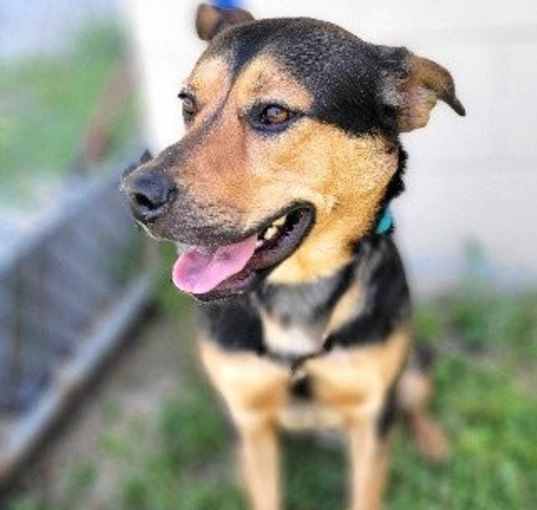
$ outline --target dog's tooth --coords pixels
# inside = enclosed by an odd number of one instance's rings
[[[287,215],[286,215],[279,218],[273,222],[273,225],[277,227],[280,227],[284,225],[287,219]]]
[[[256,245],[256,249],[261,247],[264,243],[263,240],[257,240]]]
[[[268,228],[265,233],[264,236],[265,239],[268,240],[272,239],[277,233],[278,232],[278,228],[274,226],[272,226]]]
[[[175,242],[176,250],[177,254],[180,255],[185,252],[188,247],[188,245],[180,242]]]

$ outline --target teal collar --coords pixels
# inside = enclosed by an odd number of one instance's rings
[[[385,234],[392,228],[394,223],[393,216],[389,208],[386,206],[381,217],[377,224],[375,232],[377,234]]]

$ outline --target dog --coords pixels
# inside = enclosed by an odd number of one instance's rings
[[[349,451],[349,506],[354,510],[381,509],[389,462],[390,433],[396,416],[403,416],[416,437],[420,450],[429,457],[439,459],[447,455],[447,441],[441,428],[426,411],[433,391],[429,369],[430,359],[413,348],[410,295],[402,263],[392,236],[394,225],[388,206],[402,191],[407,157],[398,135],[425,126],[438,99],[463,117],[466,111],[456,95],[454,82],[447,69],[402,47],[389,47],[367,43],[336,25],[308,18],[255,19],[242,9],[226,10],[203,4],[197,10],[196,31],[208,45],[181,91],[186,135],[154,158],[147,155],[122,178],[122,186],[136,219],[153,238],[179,243],[181,253],[171,272],[176,287],[200,301],[199,347],[203,365],[226,405],[238,432],[242,471],[251,509],[276,510],[281,506],[278,430],[340,429]]]

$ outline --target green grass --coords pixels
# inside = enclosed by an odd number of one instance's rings
[[[0,78],[0,178],[1,183],[0,198],[4,204],[21,206],[64,176],[77,154],[83,136],[105,82],[121,60],[124,50],[121,34],[115,25],[89,27],[82,32],[65,54],[44,57],[40,56],[3,63]],[[132,134],[137,113],[132,100],[121,116],[114,131],[111,150],[116,150]]]
[[[433,406],[450,434],[452,457],[446,464],[433,466],[422,460],[402,427],[396,434],[387,505],[390,510],[504,510],[508,509],[531,510],[537,507],[537,400],[527,379],[529,366],[534,363],[537,320],[537,297],[534,293],[512,296],[464,289],[417,308],[417,341],[431,343],[440,350],[435,372],[438,394]],[[237,510],[245,508],[232,465],[232,434],[213,394],[196,372],[187,375],[192,391],[188,396],[163,400],[158,417],[132,423],[128,435],[105,434],[100,442],[101,454],[119,463],[122,476],[109,508],[145,510]],[[344,452],[337,448],[322,446],[306,439],[286,438],[284,460],[288,510],[338,509],[344,506],[345,472]],[[84,466],[74,475],[68,503],[98,476],[89,466]],[[23,501],[9,510],[68,510],[70,505],[52,508]],[[174,296],[164,294],[163,303],[170,303]]]

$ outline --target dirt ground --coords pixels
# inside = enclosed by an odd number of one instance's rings
[[[18,494],[44,501],[51,506],[64,506],[66,494],[74,484],[83,482],[72,479],[75,472],[80,477],[85,477],[82,466],[91,466],[91,472],[98,473],[88,490],[84,492],[84,508],[90,510],[108,508],[115,491],[121,468],[114,458],[103,454],[101,446],[103,435],[112,433],[121,436],[124,428],[126,434],[132,434],[132,424],[137,421],[152,422],[163,399],[176,397],[183,389],[182,375],[185,362],[181,341],[190,341],[192,326],[190,319],[181,322],[179,332],[178,323],[165,314],[143,325],[127,343],[128,344],[105,369],[99,381],[90,388],[81,403],[76,405],[71,416],[67,416],[64,422],[22,474],[18,484]]]

